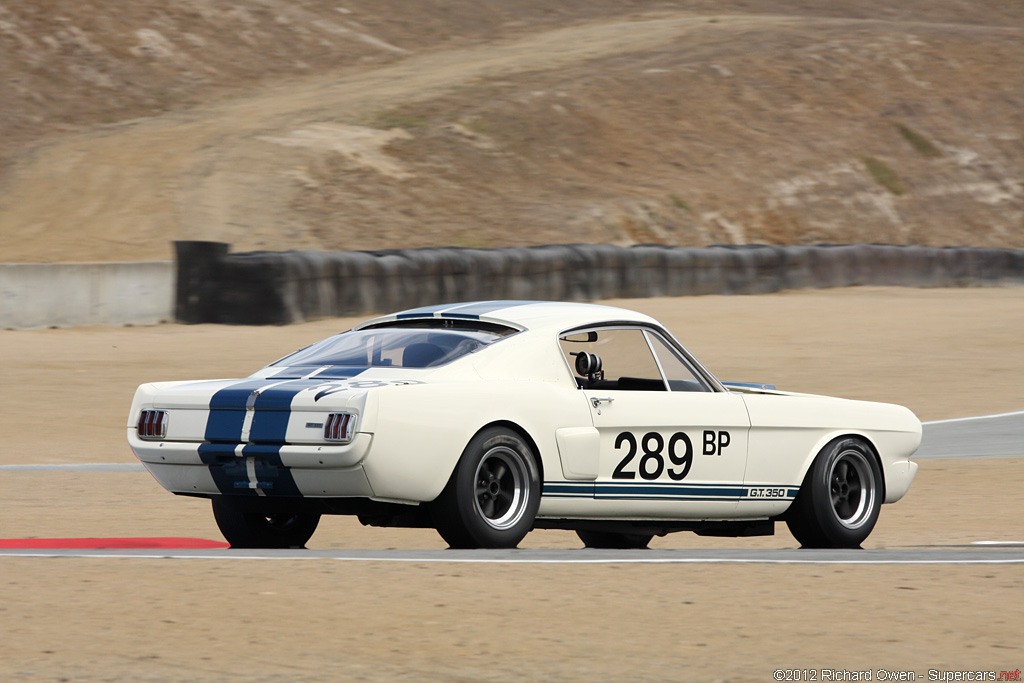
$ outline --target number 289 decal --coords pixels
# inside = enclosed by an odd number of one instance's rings
[[[684,432],[676,432],[668,439],[667,454],[670,465],[666,470],[666,462],[663,453],[667,450],[664,438],[659,432],[648,432],[640,439],[639,447],[642,452],[635,472],[627,469],[638,453],[638,441],[632,432],[621,432],[616,438],[614,446],[618,450],[626,446],[626,454],[615,468],[612,475],[612,479],[635,479],[638,471],[641,478],[645,480],[654,480],[659,478],[667,471],[669,478],[677,482],[685,478],[690,470],[693,458],[693,446],[689,437]]]

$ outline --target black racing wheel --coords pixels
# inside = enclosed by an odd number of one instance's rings
[[[232,548],[303,548],[318,526],[320,515],[315,513],[296,513],[266,514],[253,510],[244,502],[224,496],[212,498],[212,507],[216,522],[224,537],[230,544]]]
[[[432,520],[438,532],[452,548],[514,548],[532,528],[540,500],[540,479],[535,455],[524,439],[512,430],[496,427],[479,432],[466,447],[445,489],[431,506]]]
[[[883,497],[883,480],[877,459],[870,447],[858,438],[843,438],[832,442],[817,456],[804,479],[797,497],[785,516],[790,531],[804,548],[858,548],[871,532],[877,520]]]

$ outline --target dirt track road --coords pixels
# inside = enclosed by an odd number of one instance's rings
[[[214,681],[414,680],[697,680],[770,681],[775,668],[891,669],[1012,671],[1024,664],[1024,577],[1019,566],[561,565],[387,564],[332,561],[158,560],[0,558],[0,678],[5,680]],[[929,419],[1024,407],[1024,362],[1018,348],[1024,333],[1024,289],[919,290],[855,289],[743,297],[621,301],[663,319],[719,377],[773,381],[786,388],[905,403]],[[280,328],[195,326],[1,332],[0,385],[19,389],[0,393],[0,463],[130,461],[122,426],[134,384],[152,379],[245,374],[263,362],[350,323],[337,320]],[[144,474],[5,472],[0,480],[3,537],[126,536],[151,535],[217,537],[207,503],[170,496]],[[1024,540],[1023,459],[923,461],[917,480],[905,500],[885,508],[868,547],[965,545],[978,540]],[[310,547],[441,548],[434,531],[365,529],[351,519],[325,519]],[[775,537],[713,540],[680,533],[654,542],[658,547],[793,547],[792,538],[781,528]],[[533,532],[524,547],[579,547],[565,532]],[[67,438],[54,439],[54,414]]]

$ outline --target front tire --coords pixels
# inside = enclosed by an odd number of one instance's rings
[[[303,548],[318,526],[320,515],[313,513],[297,513],[265,514],[253,511],[241,502],[223,497],[212,498],[212,506],[215,519],[221,532],[232,548]]]
[[[451,548],[514,548],[532,528],[540,502],[540,479],[535,454],[523,438],[513,431],[503,428],[489,428],[477,434],[466,447],[445,489],[431,506],[432,518],[437,531]]]
[[[807,474],[796,499],[786,515],[786,522],[791,532],[804,548],[858,548],[871,532],[877,520],[883,496],[881,471],[873,452],[862,440],[851,438],[844,438],[831,443],[818,455]]]

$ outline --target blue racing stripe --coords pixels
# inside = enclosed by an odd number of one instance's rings
[[[290,411],[292,401],[296,395],[302,391],[319,385],[320,382],[300,379],[279,384],[275,386],[271,386],[261,391],[255,402],[254,407],[256,411]]]
[[[252,456],[257,488],[267,495],[296,496],[301,495],[289,470],[281,463],[280,448],[285,440],[292,398],[303,389],[317,386],[316,382],[290,382],[268,389],[258,396],[253,404],[253,420],[250,430],[250,439],[254,441],[270,441],[275,445],[245,445],[242,450],[242,457],[237,456],[235,450],[241,439],[247,408],[252,392],[272,384],[266,380],[246,380],[227,387],[215,393],[211,400],[205,435],[206,443],[200,445],[198,451],[201,461],[206,464],[219,491],[223,494],[249,496],[258,495],[252,484],[247,467],[247,458]]]
[[[239,443],[245,417],[245,408],[241,410],[228,410],[210,409],[205,435],[205,440],[211,442],[218,442]]]
[[[210,409],[240,409],[244,410],[249,396],[252,392],[267,385],[268,381],[263,379],[243,380],[217,391],[210,399]]]
[[[349,379],[358,375],[368,370],[368,367],[351,367],[333,366],[309,378],[312,380],[322,380],[327,379],[331,380],[340,379]]]
[[[396,314],[396,319],[418,318],[423,317],[429,317],[442,310],[458,305],[459,304],[442,304],[438,305],[428,306],[414,309],[410,309]]]
[[[280,453],[280,446],[258,445],[250,445],[243,448],[243,455],[248,456],[254,456],[254,467],[258,487],[268,495],[277,496],[302,496],[297,486],[289,468],[284,466]]]
[[[248,477],[244,459],[236,457],[234,453],[235,447],[230,444],[218,444],[206,443],[199,446],[198,453],[203,463],[207,465],[211,476],[218,489],[222,494],[256,496],[256,491],[248,488]],[[245,482],[245,487],[240,486],[239,482]]]
[[[211,398],[209,406],[209,414],[204,439],[209,442],[240,442],[246,410],[246,403],[253,391],[266,385],[266,380],[247,380],[229,386],[215,393]]]
[[[248,440],[254,443],[285,443],[288,424],[291,413],[291,404],[296,395],[302,391],[318,386],[320,382],[305,380],[297,380],[271,387],[260,393],[254,404],[254,412]]]
[[[302,496],[289,469],[283,465],[279,445],[248,445],[242,448],[243,457],[238,457],[235,453],[235,446],[228,444],[203,444],[198,448],[201,461],[208,466],[210,474],[220,492],[227,495],[256,496],[258,489],[268,496]],[[247,468],[247,460],[249,456],[253,458],[256,486],[254,490]]]
[[[441,317],[450,317],[477,318],[503,309],[548,302],[521,300],[505,300],[503,301],[495,301],[477,302],[449,307],[440,313]]]
[[[200,445],[198,451],[201,461],[206,464],[219,491],[228,495],[258,495],[257,490],[268,496],[302,496],[289,468],[284,465],[280,451],[286,440],[292,402],[300,392],[324,385],[323,379],[349,379],[369,369],[364,367],[331,368],[311,379],[287,381],[274,386],[274,380],[245,380],[225,387],[211,397],[205,435],[206,443]],[[242,441],[242,432],[250,399],[252,412],[249,440],[243,447],[240,456],[236,454],[236,448]],[[252,457],[254,477],[250,477],[246,462]],[[252,395],[255,390],[263,390],[252,400]]]
[[[302,366],[296,366],[294,367],[286,367],[280,371],[272,375],[268,375],[266,379],[269,380],[279,381],[284,380],[294,380],[301,379],[311,372],[310,368],[305,368]]]
[[[261,410],[257,409],[254,413],[248,440],[252,443],[265,443],[284,444],[290,416],[290,412],[283,410]]]
[[[471,302],[446,304],[425,307],[404,311],[395,315],[396,320],[429,317],[455,318],[468,319],[478,319],[482,316],[500,310],[514,307],[547,302],[524,300],[504,300],[498,301]]]

